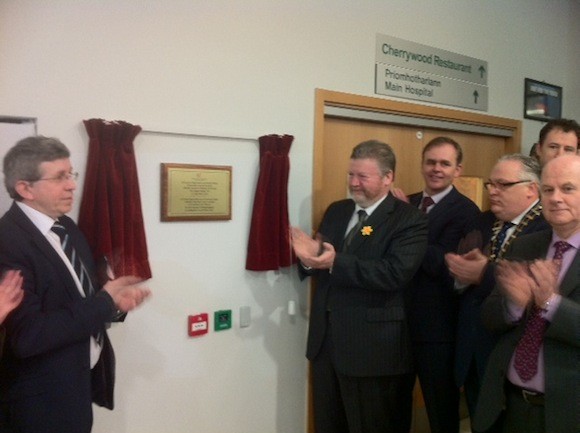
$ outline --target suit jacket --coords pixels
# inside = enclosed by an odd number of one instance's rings
[[[428,220],[428,247],[420,267],[411,282],[407,297],[409,320],[412,338],[414,342],[454,342],[456,338],[456,329],[458,309],[458,299],[454,289],[454,281],[446,266],[444,255],[449,252],[456,252],[459,241],[465,234],[466,224],[476,218],[480,213],[479,208],[468,198],[460,193],[454,188],[427,213]],[[416,193],[409,197],[412,205],[418,207],[422,198],[422,193]]]
[[[483,377],[488,358],[497,341],[497,337],[484,327],[481,318],[481,308],[483,303],[492,291],[495,285],[495,267],[494,262],[490,262],[485,271],[480,284],[468,286],[460,296],[460,302],[458,320],[455,362],[455,378],[457,386],[462,386],[469,371],[470,365],[473,359],[479,378]],[[493,227],[497,220],[494,214],[490,211],[486,211],[473,221],[468,230],[471,234],[475,231],[480,232],[482,243],[480,247],[484,253],[488,254],[489,246],[493,233]],[[514,238],[550,228],[540,212],[534,218],[530,219],[521,230],[514,234]]]
[[[0,365],[0,398],[4,413],[0,417],[9,420],[15,430],[40,432],[51,431],[77,433],[90,431],[92,423],[92,402],[94,396],[97,403],[112,408],[113,377],[114,359],[111,346],[105,331],[105,323],[111,320],[114,305],[109,295],[102,290],[90,298],[82,297],[67,267],[49,242],[17,205],[13,205],[0,220],[0,265],[5,268],[20,269],[24,278],[24,299],[6,320],[7,338],[3,359]],[[64,216],[58,220],[66,227],[75,248],[93,279],[94,287],[98,287],[95,278],[95,266],[86,240],[70,218]],[[96,366],[90,370],[89,337],[98,332],[104,333],[103,353]],[[44,404],[62,408],[53,412],[54,419],[40,417],[34,407]]]
[[[567,433],[580,431],[580,364],[580,253],[577,253],[560,285],[559,292],[563,298],[544,335],[545,385],[545,415],[546,431],[552,433]],[[482,387],[481,394],[474,422],[477,430],[485,430],[494,423],[499,416],[505,404],[504,385],[508,367],[516,345],[522,336],[526,318],[514,324],[507,321],[504,314],[504,300],[497,286],[485,302],[483,309],[483,316],[486,326],[499,334],[500,338],[489,359]],[[505,258],[520,260],[532,260],[538,258],[545,258],[552,238],[552,230],[547,230],[523,236],[515,240]]]
[[[363,377],[399,374],[411,371],[410,342],[403,297],[405,288],[420,264],[427,246],[427,220],[419,210],[389,194],[364,223],[373,230],[370,234],[356,233],[346,252],[340,252],[346,229],[356,205],[352,200],[341,200],[330,205],[324,216],[318,232],[333,245],[337,252],[332,270],[316,271],[317,283],[311,306],[307,356],[311,361],[317,356],[326,334],[327,320],[331,323],[333,356],[337,370],[346,375]]]

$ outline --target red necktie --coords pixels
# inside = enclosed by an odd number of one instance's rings
[[[532,308],[525,327],[524,333],[515,350],[514,367],[519,377],[524,381],[528,381],[535,376],[537,372],[539,351],[542,343],[544,333],[547,327],[548,322],[541,314],[541,309],[534,304]],[[563,254],[572,246],[564,241],[559,241],[554,244],[555,247],[554,260],[562,260]]]
[[[433,199],[429,196],[425,196],[422,201],[420,209],[423,213],[426,213],[429,206],[433,205],[434,203]]]

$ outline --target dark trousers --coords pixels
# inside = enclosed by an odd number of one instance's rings
[[[431,431],[433,433],[459,433],[459,390],[455,383],[454,376],[454,363],[455,343],[443,343],[418,342],[413,344],[413,352],[416,370],[425,402]]]
[[[354,377],[341,374],[336,371],[332,358],[331,337],[327,334],[323,347],[318,355],[311,363],[311,367],[313,391],[314,423],[316,433],[408,433],[411,425],[412,395],[408,384],[414,380],[412,374],[402,375],[371,377]]]
[[[506,409],[503,414],[502,429],[502,433],[546,433],[545,420],[545,411],[543,405],[536,405],[526,402],[522,396],[506,388]],[[569,414],[573,416],[576,414]]]
[[[480,389],[481,387],[481,379],[478,374],[474,359],[471,361],[470,367],[466,376],[465,381],[463,387],[469,414],[470,418],[473,420],[474,416]]]

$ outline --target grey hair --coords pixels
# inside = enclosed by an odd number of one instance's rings
[[[516,161],[520,163],[521,167],[517,174],[519,180],[525,180],[533,182],[539,185],[540,181],[540,177],[541,169],[538,160],[535,158],[518,153],[504,155],[499,158],[498,162],[509,161]]]
[[[380,170],[383,176],[391,172],[394,174],[396,166],[396,159],[393,149],[387,144],[377,140],[369,140],[360,143],[354,148],[350,157],[352,159],[373,159],[377,161]]]
[[[70,157],[70,153],[67,147],[58,139],[42,136],[31,136],[18,141],[6,154],[3,161],[4,182],[6,189],[11,198],[21,202],[22,199],[15,189],[17,182],[23,180],[32,182],[40,179],[41,175],[39,168],[41,163],[53,161]]]

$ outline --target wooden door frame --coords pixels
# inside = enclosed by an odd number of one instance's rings
[[[505,144],[504,154],[520,152],[521,146],[522,124],[520,120],[504,118],[483,114],[397,101],[374,97],[364,96],[322,89],[315,89],[315,116],[313,164],[312,219],[312,227],[316,227],[321,221],[325,208],[321,199],[323,192],[323,168],[325,135],[325,107],[330,106],[405,116],[420,119],[437,120],[469,125],[502,129],[511,132],[510,136],[505,138]],[[309,433],[314,433],[311,386],[310,374],[308,374],[308,401],[307,428]]]
[[[475,126],[495,128],[509,131],[511,136],[505,138],[506,146],[504,150],[505,154],[519,152],[521,148],[522,122],[518,120],[444,108],[416,104],[374,97],[364,96],[322,89],[315,89],[315,117],[313,163],[312,223],[313,228],[319,223],[325,210],[321,197],[323,190],[323,175],[319,167],[323,167],[325,134],[325,107],[330,106],[397,115],[420,119],[426,119],[450,122]]]

